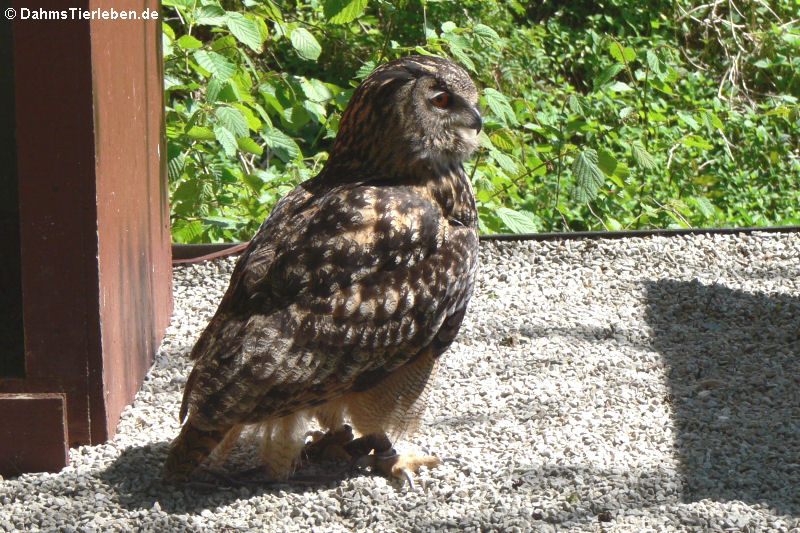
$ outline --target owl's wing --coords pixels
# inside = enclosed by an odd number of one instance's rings
[[[455,335],[467,302],[475,268],[476,229],[447,220],[422,186],[362,186],[333,188],[322,196],[295,189],[265,222],[236,267],[229,288],[217,312],[191,354],[197,361],[187,383],[180,418],[189,410],[198,425],[213,427],[253,421],[285,414],[331,399],[348,391],[368,388],[430,346],[442,352]]]

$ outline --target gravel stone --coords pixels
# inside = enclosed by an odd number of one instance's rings
[[[287,483],[239,487],[219,485],[174,487],[162,484],[158,476],[170,440],[178,433],[177,411],[190,364],[185,358],[225,290],[235,259],[228,258],[174,268],[174,317],[140,392],[123,414],[115,438],[107,444],[70,449],[70,465],[57,474],[27,474],[0,480],[0,530],[5,531],[492,531],[777,531],[800,532],[800,234],[750,234],[549,241],[483,242],[477,287],[459,337],[443,359],[419,433],[397,443],[398,449],[427,450],[447,459],[441,467],[420,474],[416,493],[398,482],[365,474],[307,485]],[[246,445],[235,450],[225,468],[236,470],[252,465],[253,455]]]

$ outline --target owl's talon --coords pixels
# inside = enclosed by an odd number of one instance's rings
[[[418,455],[412,452],[400,454],[391,449],[391,454],[375,454],[371,456],[373,458],[371,466],[374,470],[378,470],[391,477],[408,481],[410,489],[415,492],[416,486],[413,480],[413,474],[417,474],[422,466],[429,468],[433,468],[442,464],[442,460],[437,457],[428,455]]]
[[[305,445],[303,452],[303,456],[312,462],[324,459],[351,458],[351,454],[347,450],[347,445],[353,441],[354,437],[352,429],[349,425],[345,424],[339,429],[333,432],[329,431],[325,433],[318,431],[310,433],[312,440]]]
[[[411,473],[408,468],[401,468],[400,470],[405,477],[409,485],[410,490],[415,492],[416,491],[416,487],[412,477]]]

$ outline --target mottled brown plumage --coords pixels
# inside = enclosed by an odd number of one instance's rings
[[[274,477],[286,477],[301,454],[309,421],[314,417],[323,428],[335,434],[348,421],[357,432],[381,443],[375,453],[391,451],[390,438],[415,427],[424,406],[424,392],[435,370],[437,359],[453,341],[463,318],[472,289],[477,257],[477,217],[471,187],[461,163],[475,148],[481,124],[475,86],[462,68],[442,58],[413,56],[378,66],[358,87],[342,117],[328,161],[320,174],[292,190],[276,205],[238,261],[220,307],[190,353],[195,365],[187,380],[180,417],[185,426],[172,445],[163,471],[166,479],[185,480],[214,449],[223,457],[245,426],[254,425],[261,431],[263,460]]]

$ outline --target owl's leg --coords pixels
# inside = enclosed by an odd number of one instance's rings
[[[344,446],[354,439],[352,427],[344,422],[344,411],[345,403],[343,398],[338,398],[315,408],[314,415],[321,428],[325,431],[315,431],[308,433],[313,439],[305,445],[302,456],[312,462],[327,459],[350,459],[350,455],[345,451]]]
[[[350,459],[350,456],[346,450],[346,445],[354,440],[354,435],[351,426],[345,424],[336,430],[330,430],[326,432],[318,431],[311,433],[312,440],[305,445],[304,452],[305,457],[310,461],[315,462],[326,459]]]
[[[308,418],[307,413],[303,412],[290,414],[276,420],[262,421],[260,430],[261,438],[260,454],[262,462],[273,479],[282,480],[287,479],[301,463],[302,451],[304,447]]]
[[[163,467],[162,476],[168,482],[177,483],[187,481],[191,475],[218,445],[225,440],[226,435],[231,431],[235,432],[238,437],[238,428],[203,430],[193,425],[190,421],[186,421],[180,433],[170,446],[167,458]]]
[[[438,458],[410,453],[399,454],[394,450],[390,437],[394,438],[413,432],[418,425],[426,402],[426,395],[437,367],[437,351],[426,350],[413,360],[395,371],[369,389],[352,394],[347,400],[350,418],[356,431],[364,436],[346,446],[347,451],[362,465],[369,466],[390,476],[408,480],[413,488],[411,473],[417,473],[421,466],[434,467],[442,463]]]

